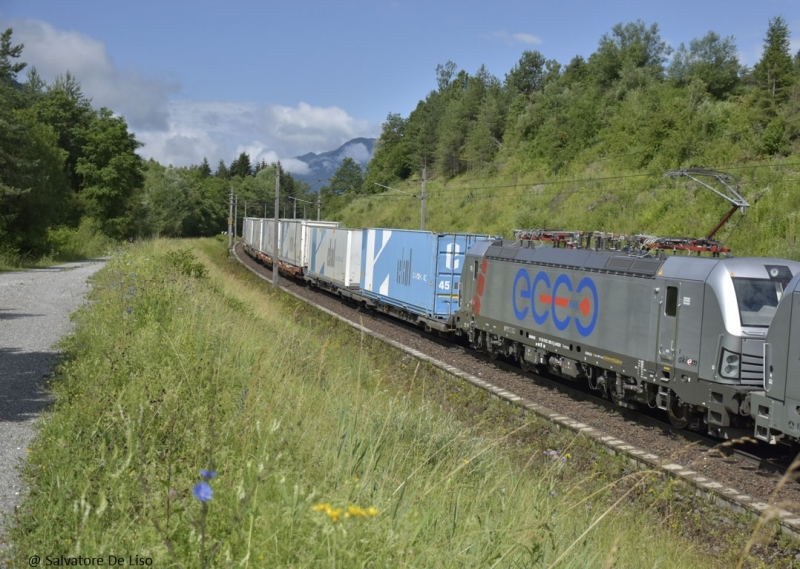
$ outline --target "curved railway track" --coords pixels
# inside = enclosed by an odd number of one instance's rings
[[[781,529],[800,538],[800,484],[791,481],[780,485],[781,476],[792,458],[787,447],[769,447],[775,454],[765,457],[763,445],[746,445],[741,448],[685,431],[677,431],[669,422],[645,413],[619,408],[578,385],[523,373],[517,366],[489,358],[377,313],[366,313],[326,292],[281,278],[283,290],[419,359],[424,360],[515,405],[544,417],[559,427],[585,434],[613,453],[623,453],[643,468],[657,468],[694,486],[698,493],[734,510],[760,516],[766,512],[780,520]],[[237,260],[262,278],[271,280],[272,271],[252,259],[237,245],[234,250]]]

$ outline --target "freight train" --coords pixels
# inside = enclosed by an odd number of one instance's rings
[[[620,239],[548,246],[521,233],[512,241],[484,234],[444,233],[389,229],[346,229],[336,223],[279,219],[279,269],[354,302],[468,343],[472,348],[517,362],[523,370],[547,371],[567,379],[583,381],[621,407],[663,408],[674,425],[729,439],[752,434],[772,443],[785,433],[800,438],[800,386],[785,387],[798,372],[797,353],[785,339],[793,329],[800,342],[800,308],[791,316],[790,296],[800,302],[799,262],[770,258],[742,258],[671,255],[621,244]],[[272,264],[274,223],[272,219],[245,218],[243,233],[244,248],[251,256]],[[771,382],[765,389],[765,345]]]

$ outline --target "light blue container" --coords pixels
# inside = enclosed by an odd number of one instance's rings
[[[465,255],[470,246],[476,242],[496,238],[480,234],[447,233],[437,234],[424,231],[385,229],[364,229],[360,287],[362,295],[418,315],[439,319],[447,319],[458,310],[459,290]]]

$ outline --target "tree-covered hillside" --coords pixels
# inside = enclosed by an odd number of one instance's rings
[[[473,76],[449,62],[436,68],[437,85],[407,118],[391,113],[384,124],[374,160],[369,164],[367,180],[389,182],[419,175],[425,165],[430,173],[447,178],[479,170],[496,170],[514,161],[521,171],[565,172],[599,160],[612,160],[624,168],[650,169],[654,172],[693,165],[728,163],[790,154],[799,136],[798,119],[800,108],[800,59],[789,54],[789,27],[781,17],[769,21],[762,59],[750,70],[739,63],[734,37],[723,37],[713,31],[673,50],[659,35],[658,25],[638,22],[617,25],[600,39],[596,52],[587,59],[577,56],[564,66],[536,51],[526,51],[501,82],[482,66]]]
[[[436,86],[407,118],[390,112],[365,176],[360,198],[328,214],[351,224],[418,226],[420,201],[381,189],[376,183],[419,194],[422,171],[426,169],[428,229],[486,231],[508,235],[514,227],[539,227],[705,236],[731,205],[684,177],[674,181],[661,177],[667,171],[696,167],[716,168],[736,176],[751,207],[730,242],[738,254],[768,254],[797,257],[795,213],[800,206],[796,156],[800,146],[800,54],[789,53],[790,30],[784,18],[776,17],[766,22],[763,56],[753,68],[744,67],[738,59],[735,39],[714,31],[673,49],[661,38],[657,24],[621,23],[599,39],[597,50],[587,58],[577,56],[565,65],[535,51],[526,51],[501,81],[482,67],[472,75],[449,62],[436,68]]]

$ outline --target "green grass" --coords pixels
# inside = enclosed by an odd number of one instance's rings
[[[705,237],[730,209],[730,203],[687,178],[667,179],[657,173],[649,174],[620,168],[599,161],[588,165],[576,165],[574,170],[559,176],[541,171],[521,171],[512,164],[491,175],[474,172],[451,180],[435,179],[427,183],[426,229],[434,231],[462,231],[497,234],[512,238],[512,229],[541,228],[674,236]],[[770,256],[800,260],[798,213],[800,209],[799,173],[789,160],[776,160],[728,166],[727,170],[739,180],[741,193],[751,206],[744,218],[738,213],[715,235],[717,239],[726,240],[735,224],[739,224],[726,243],[736,256]],[[378,227],[419,228],[420,204],[417,199],[391,194],[385,197],[360,198],[335,212],[326,211],[326,217],[338,220],[350,227]],[[394,184],[408,193],[419,193],[421,181]],[[699,178],[714,187],[721,188],[718,183],[709,178]]]
[[[84,218],[77,228],[61,227],[49,229],[46,242],[47,254],[30,255],[6,248],[0,245],[0,271],[6,271],[46,267],[62,263],[106,256],[110,254],[118,245],[116,241],[102,234],[99,223],[89,218]]]
[[[96,275],[91,303],[76,315],[76,331],[64,344],[68,357],[50,386],[57,402],[42,420],[24,472],[31,492],[21,507],[11,532],[11,566],[26,566],[29,555],[152,557],[155,567],[681,567],[727,567],[736,562],[742,544],[734,534],[721,553],[711,553],[706,544],[681,536],[686,529],[669,505],[676,488],[651,471],[629,471],[619,459],[601,457],[586,440],[551,430],[545,423],[421,365],[271,289],[226,261],[223,243],[205,239],[191,252],[182,245],[163,241],[128,247]],[[214,470],[212,500],[202,503],[192,493],[203,469]],[[759,566],[748,557],[746,566]]]

